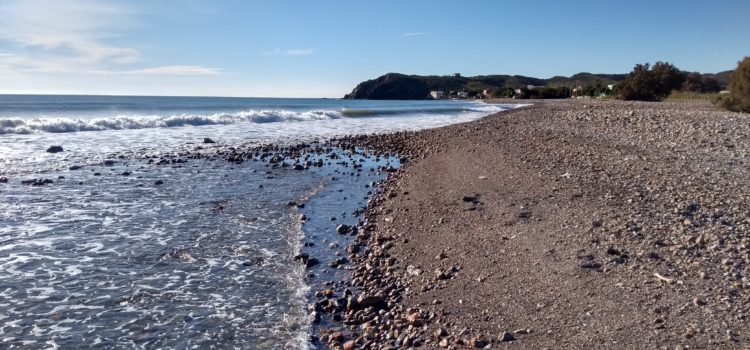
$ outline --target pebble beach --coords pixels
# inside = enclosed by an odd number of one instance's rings
[[[403,167],[389,176],[380,194],[370,201],[349,256],[354,265],[351,290],[320,293],[312,309],[342,315],[343,327],[320,331],[315,337],[328,347],[348,349],[445,348],[592,349],[596,348],[739,349],[750,343],[750,236],[749,187],[750,115],[720,111],[707,102],[641,102],[570,100],[566,101],[537,101],[531,106],[498,113],[476,121],[423,131],[349,137],[336,142],[340,145],[353,145],[402,155]]]

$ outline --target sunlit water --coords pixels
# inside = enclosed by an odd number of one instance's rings
[[[138,157],[145,154],[166,154],[201,146],[218,148],[250,143],[289,143],[336,135],[420,129],[473,120],[503,107],[465,102],[338,101],[334,100],[37,96],[0,96],[0,176],[9,178],[8,183],[0,183],[0,347],[209,348],[307,348],[310,325],[305,308],[308,290],[303,267],[293,259],[305,237],[321,236],[325,220],[338,216],[341,223],[355,220],[344,214],[367,201],[365,184],[383,177],[374,168],[390,161],[369,159],[359,177],[334,164],[303,171],[280,168],[272,169],[262,162],[231,163],[220,160],[191,159],[188,163],[156,166]],[[299,219],[299,210],[286,204],[309,199],[314,206],[304,209],[312,214],[316,232],[306,231]],[[20,181],[36,178],[52,179],[54,183],[38,187],[23,185]],[[66,151],[55,154],[44,152],[51,145],[62,145]],[[205,136],[220,142],[218,146],[200,144]],[[74,164],[84,168],[70,170]]]

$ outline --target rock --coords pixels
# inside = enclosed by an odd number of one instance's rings
[[[478,336],[469,340],[469,346],[475,348],[483,348],[489,344],[487,340],[480,336]]]
[[[444,338],[440,340],[438,344],[441,347],[448,347],[449,344],[448,339],[449,338]]]
[[[103,163],[103,165],[107,166],[111,166],[115,165],[116,161],[114,160],[104,160]]]
[[[601,268],[601,264],[597,262],[593,261],[585,261],[587,262],[583,262],[580,266],[581,269],[586,270],[597,270]]]
[[[6,177],[0,177],[0,183],[8,183],[9,179]]]
[[[51,153],[56,153],[63,152],[63,147],[61,146],[50,146],[46,151],[46,152]]]
[[[53,182],[52,180],[48,179],[32,179],[30,180],[25,180],[21,182],[23,184],[33,186],[43,186],[47,184],[52,184]]]
[[[376,309],[383,309],[387,308],[387,304],[384,298],[379,296],[364,296],[364,295],[357,299],[358,304],[363,308],[372,307]]]
[[[422,271],[418,268],[412,265],[408,265],[406,269],[407,274],[414,276],[416,276],[421,275]]]
[[[349,231],[350,233],[351,228],[349,225],[341,224],[336,227],[336,229],[337,233],[342,234],[347,234]]]
[[[693,304],[696,306],[703,306],[707,304],[705,300],[704,300],[700,298],[696,297],[694,298],[693,299]]]
[[[441,269],[436,269],[435,272],[435,279],[438,280],[446,280],[450,278],[451,277],[450,274]]]
[[[441,327],[439,327],[434,333],[435,338],[439,338],[438,339],[448,336],[448,333],[446,329]]]
[[[343,349],[346,350],[351,350],[355,349],[355,341],[353,340],[349,340],[343,344]]]
[[[299,164],[294,164],[293,169],[296,170],[300,171],[301,170],[305,170],[305,167],[303,165]]]
[[[82,169],[83,167],[78,165],[74,165],[69,167],[69,170],[73,171]]]
[[[203,141],[204,144],[211,144],[216,143],[215,141],[209,138],[204,138]]]
[[[158,185],[162,185],[164,182],[162,180],[158,180],[153,184]]]
[[[329,263],[329,266],[333,268],[337,268],[347,263],[349,261],[345,258],[341,257]]]
[[[503,332],[498,338],[499,341],[504,342],[510,342],[516,340],[516,339],[513,334],[514,333],[509,332],[505,331],[507,332]]]
[[[406,319],[409,325],[416,327],[420,327],[423,326],[424,322],[423,318],[419,312],[415,312],[408,315],[407,315]]]

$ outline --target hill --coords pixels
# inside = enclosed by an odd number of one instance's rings
[[[374,79],[359,83],[344,99],[392,99],[396,100],[413,99],[428,99],[430,91],[466,91],[471,96],[478,94],[487,89],[497,90],[514,89],[530,85],[537,86],[559,87],[594,86],[600,84],[604,86],[623,80],[626,74],[601,74],[581,73],[568,77],[558,76],[547,79],[543,79],[518,75],[495,75],[464,77],[459,75],[443,76],[428,76],[408,75],[396,73],[389,73]]]

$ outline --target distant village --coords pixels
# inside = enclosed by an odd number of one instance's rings
[[[598,84],[594,86],[584,86],[580,85],[573,88],[565,87],[556,87],[527,85],[515,88],[509,87],[502,89],[488,88],[481,91],[472,93],[465,90],[434,90],[429,93],[429,99],[438,100],[453,100],[476,99],[480,100],[494,98],[532,99],[537,98],[574,98],[578,99],[607,97],[612,95],[615,88],[615,84],[604,85]],[[452,76],[461,77],[460,73],[456,73]]]

